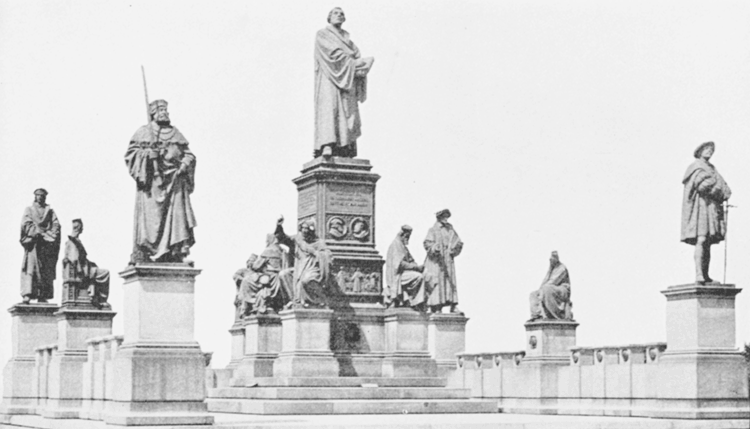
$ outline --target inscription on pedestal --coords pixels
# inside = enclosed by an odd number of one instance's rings
[[[371,190],[367,187],[363,186],[354,186],[342,184],[330,184],[327,191],[326,206],[326,211],[333,213],[359,214],[370,215],[373,209],[373,198]],[[302,197],[300,192],[300,202]]]
[[[301,217],[315,213],[317,209],[316,187],[311,187],[306,189],[300,190],[298,194],[298,217],[302,218]]]

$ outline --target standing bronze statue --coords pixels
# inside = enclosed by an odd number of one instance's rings
[[[342,8],[333,8],[328,15],[328,26],[316,33],[315,50],[315,142],[314,157],[327,156],[357,157],[357,140],[361,134],[361,124],[358,104],[366,100],[367,76],[374,61],[372,57],[362,58],[359,50],[349,37],[349,33],[341,28],[346,19]]]
[[[22,219],[21,226],[20,242],[24,249],[24,256],[21,274],[21,293],[24,304],[35,298],[39,303],[44,303],[53,298],[54,292],[53,283],[56,277],[56,264],[58,259],[61,241],[60,236],[60,224],[54,211],[46,202],[46,197],[48,193],[45,189],[39,188],[34,191],[35,200],[33,204],[25,209]]]
[[[195,243],[193,231],[196,222],[189,195],[194,191],[196,158],[188,147],[188,142],[176,127],[171,125],[166,100],[156,100],[149,104],[151,122],[139,128],[131,140],[125,156],[125,162],[131,176],[136,181],[136,197],[134,221],[134,245],[130,263],[134,264],[142,262],[191,262],[186,260],[190,247]]]
[[[731,190],[713,165],[709,161],[715,150],[715,144],[711,142],[706,142],[697,147],[694,153],[695,160],[688,168],[683,178],[684,191],[682,207],[681,241],[695,246],[695,273],[696,283],[703,284],[714,281],[709,277],[710,251],[710,245],[724,241],[726,233],[726,223],[723,203],[731,197]]]
[[[427,301],[430,311],[435,312],[441,312],[444,306],[450,306],[450,313],[462,313],[457,309],[458,299],[454,258],[459,255],[463,247],[463,243],[448,220],[452,214],[447,208],[436,213],[436,222],[428,232],[423,244],[427,253],[424,265],[424,275],[425,287],[429,295]]]

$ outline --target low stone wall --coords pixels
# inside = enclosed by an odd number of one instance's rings
[[[106,408],[106,403],[112,399],[112,393],[115,387],[113,382],[114,376],[112,363],[123,340],[123,335],[109,335],[109,336],[93,338],[86,341],[87,347],[87,360],[83,369],[83,397],[80,418],[91,420],[102,420],[102,413]]]
[[[49,395],[49,365],[55,352],[57,351],[57,344],[49,344],[51,345],[40,346],[35,349],[35,366],[32,373],[31,386],[31,391],[34,398],[33,409],[34,414],[41,415],[42,411],[46,408]]]
[[[647,416],[647,412],[638,408],[648,406],[647,401],[659,398],[656,380],[661,356],[666,349],[666,342],[634,345],[595,347],[575,347],[570,349],[570,362],[566,365],[528,365],[525,351],[484,353],[463,353],[456,355],[457,377],[462,387],[471,389],[472,396],[480,398],[497,398],[501,412],[518,413],[585,415]],[[549,386],[556,384],[556,394],[545,396],[541,390],[548,391],[545,387],[535,382],[540,373]]]

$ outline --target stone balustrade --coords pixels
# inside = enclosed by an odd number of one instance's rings
[[[111,400],[114,387],[113,380],[114,376],[112,361],[115,357],[124,337],[120,335],[109,335],[101,337],[92,338],[86,341],[87,349],[87,360],[83,368],[83,397],[80,418],[92,420],[101,420],[107,401]]]
[[[32,394],[35,398],[34,409],[34,414],[41,414],[41,411],[46,407],[49,394],[49,365],[55,352],[57,351],[57,344],[50,344],[35,348],[35,365],[33,373],[32,371],[31,390]]]

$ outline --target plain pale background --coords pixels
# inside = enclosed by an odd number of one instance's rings
[[[135,188],[122,160],[130,137],[146,121],[140,66],[146,67],[150,99],[167,98],[173,124],[183,132],[197,158],[197,186],[192,199],[198,222],[192,257],[203,271],[196,284],[196,336],[204,351],[214,351],[213,367],[223,367],[229,360],[234,291],[232,274],[261,249],[279,214],[296,218],[296,189],[291,181],[311,157],[313,146],[313,41],[332,6],[342,6],[348,19],[344,25],[365,56],[375,56],[367,102],[361,105],[363,128],[359,151],[382,177],[377,186],[377,246],[383,256],[402,223],[415,227],[410,248],[417,261],[424,258],[422,241],[438,209],[451,208],[453,224],[466,245],[457,262],[460,306],[468,315],[467,351],[524,350],[524,323],[528,318],[528,294],[538,287],[546,271],[550,250],[557,250],[570,271],[579,345],[621,345],[665,340],[665,287],[693,281],[693,247],[679,242],[682,177],[697,144],[711,139],[718,144],[713,161],[732,189],[727,282],[750,286],[750,144],[750,2],[519,2],[433,1],[329,2],[20,2],[0,1],[0,247],[0,301],[4,310],[19,301],[19,274],[23,251],[18,242],[21,213],[33,200],[32,190],[44,186],[61,222],[64,243],[74,217],[85,220],[83,239],[91,259],[112,271],[111,302],[116,312],[122,309],[121,272],[130,257]],[[737,345],[750,341],[750,291],[737,297]],[[10,358],[10,315],[0,313],[0,364]],[[722,279],[724,243],[713,247],[712,277]],[[115,333],[122,333],[122,316],[115,317]],[[55,283],[55,301],[59,303],[61,280]]]

